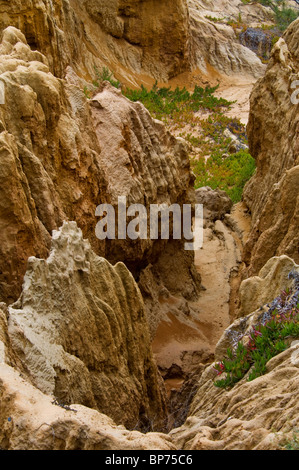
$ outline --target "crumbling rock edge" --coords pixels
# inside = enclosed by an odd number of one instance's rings
[[[68,308],[73,312],[77,301],[83,306],[84,292],[94,286],[101,306],[112,304],[117,308],[112,294],[113,290],[102,287],[115,269],[122,278],[126,293],[118,316],[120,320],[126,304],[137,307],[134,330],[134,347],[139,347],[139,355],[151,357],[151,346],[146,341],[147,324],[142,319],[142,299],[135,282],[124,266],[108,268],[109,263],[93,255],[88,243],[82,240],[82,235],[74,223],[66,223],[59,233],[54,234],[54,248],[48,261],[30,259],[22,297],[16,304],[8,309],[2,304],[0,314],[0,448],[14,450],[20,449],[143,450],[182,450],[277,449],[290,439],[299,422],[299,411],[296,396],[298,388],[299,342],[294,340],[288,349],[270,361],[267,374],[249,383],[242,381],[229,391],[221,391],[214,386],[215,375],[213,365],[201,367],[193,387],[193,397],[186,423],[168,434],[150,432],[145,434],[129,430],[89,406],[78,405],[74,375],[71,383],[73,400],[66,402],[55,397],[56,390],[50,388],[48,369],[42,365],[42,351],[37,339],[39,335],[44,338],[47,361],[55,356],[47,352],[56,350],[56,374],[63,360],[70,373],[72,366],[80,378],[80,389],[88,377],[83,369],[79,372],[80,362],[97,361],[97,354],[105,355],[105,350],[100,351],[88,350],[92,343],[86,343],[82,350],[83,357],[79,360],[80,350],[76,351],[78,358],[71,359],[70,350],[66,356],[61,345],[66,341],[70,346],[72,337],[84,318],[84,309],[77,315],[74,324],[68,314]],[[261,273],[259,280],[253,278],[245,281],[247,289],[251,291],[250,306],[260,302],[260,292],[256,287],[257,282],[267,282],[270,286],[274,284],[278,290],[285,288],[286,282],[294,283],[295,276],[286,279],[283,274],[287,268],[292,267],[292,273],[299,272],[299,266],[286,257],[271,259]],[[225,332],[216,349],[216,356],[221,358],[234,335],[228,332],[249,328],[260,313],[260,309],[255,312],[236,320]],[[62,278],[80,280],[75,290],[69,290],[72,296],[65,299],[51,295],[51,274],[57,278],[58,269]],[[121,373],[122,380],[131,380],[138,377],[142,385],[142,365],[136,360],[130,365],[140,371],[131,370],[124,376],[125,366],[130,357],[123,351],[119,356],[101,358],[102,364],[117,359],[120,368],[114,375]],[[106,407],[112,399],[112,407],[119,406],[111,394],[113,388],[102,390],[106,397]],[[150,390],[159,394],[158,386],[152,382],[156,366],[152,363]],[[133,344],[129,338],[131,327],[127,322],[123,334]],[[82,331],[92,335],[92,320]],[[137,388],[131,398],[127,396],[131,405],[137,401]],[[41,281],[46,281],[42,295],[35,295],[40,291]],[[108,322],[104,330],[106,336],[109,330]],[[94,309],[95,299],[89,308]],[[120,388],[116,387],[121,401]],[[128,354],[135,353],[128,347]]]

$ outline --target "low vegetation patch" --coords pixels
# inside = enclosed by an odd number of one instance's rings
[[[299,430],[295,429],[293,432],[293,439],[290,440],[286,442],[283,448],[285,450],[299,450]]]
[[[185,87],[181,89],[178,87],[174,90],[165,87],[159,88],[156,82],[150,92],[143,86],[138,90],[124,89],[124,95],[132,101],[141,101],[147,109],[158,119],[167,120],[171,119],[176,120],[181,113],[186,116],[186,114],[196,112],[202,109],[212,111],[220,110],[224,107],[229,107],[231,103],[224,99],[215,97],[214,94],[218,87],[209,87],[203,88],[195,85],[194,91],[191,94]]]
[[[207,185],[213,189],[219,188],[227,193],[235,204],[241,200],[244,187],[247,182],[254,174],[256,167],[255,161],[247,149],[247,139],[245,127],[237,118],[230,118],[222,114],[215,113],[211,116],[200,123],[202,131],[200,138],[196,139],[192,138],[192,135],[181,135],[195,147],[199,149],[195,157],[191,159],[191,165],[196,177],[195,185],[196,189]],[[226,129],[236,140],[234,141],[231,137],[225,134]],[[239,148],[232,152],[231,147],[235,142],[235,146]]]
[[[121,86],[120,82],[114,79],[113,75],[106,67],[100,71],[95,67],[95,78],[93,82],[94,91],[98,89],[103,81],[109,81],[114,87],[121,88],[123,95],[134,102],[140,101],[148,110],[154,118],[162,120],[169,129],[176,135],[185,139],[190,144],[190,156],[191,166],[196,178],[195,188],[209,186],[213,189],[218,188],[225,191],[235,203],[241,200],[244,186],[254,173],[255,169],[255,161],[247,151],[247,139],[245,127],[238,119],[225,116],[225,111],[230,109],[233,103],[215,95],[218,87],[205,87],[195,86],[192,93],[185,88],[159,87],[156,82],[150,91],[142,85],[139,89],[133,89]],[[234,152],[230,150],[234,138],[237,139],[238,145]],[[92,92],[86,88],[84,94],[90,99]],[[226,130],[230,131],[229,135],[225,135]],[[203,115],[209,116],[203,119]]]
[[[273,10],[275,18],[276,27],[282,32],[286,30],[290,24],[298,18],[299,14],[295,9],[289,7],[284,0],[255,0],[264,6],[269,7]],[[244,4],[251,3],[251,0],[242,0]]]
[[[299,291],[297,290],[295,294],[289,291],[282,292],[281,296],[274,301],[267,312],[263,314],[259,322],[251,329],[250,333],[245,336],[239,341],[235,350],[229,349],[227,352],[227,356],[223,361],[216,364],[215,369],[218,376],[225,375],[223,379],[215,380],[215,386],[226,389],[232,387],[247,375],[247,380],[251,381],[267,373],[267,364],[272,358],[286,350],[290,346],[290,342],[299,338]]]

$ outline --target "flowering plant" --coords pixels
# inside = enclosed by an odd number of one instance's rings
[[[269,360],[284,351],[288,348],[288,340],[299,338],[299,289],[295,289],[295,293],[289,290],[283,292],[272,304],[267,312],[262,315],[258,323],[251,328],[250,332],[242,337],[234,351],[232,349],[228,349],[226,358],[222,361],[215,364],[214,368],[217,376],[221,376],[225,373],[225,378],[216,381],[215,385],[220,388],[229,388],[238,382],[248,373],[248,381],[251,381],[267,372],[267,364]]]

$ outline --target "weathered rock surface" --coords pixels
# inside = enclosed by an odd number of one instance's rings
[[[269,18],[269,10],[259,4],[253,5],[244,5],[240,0],[230,1],[210,1],[188,0],[190,15],[191,35],[193,43],[192,54],[193,65],[198,68],[207,75],[212,74],[212,70],[220,75],[250,77],[259,78],[264,73],[265,67],[255,53],[240,43],[234,29],[226,22],[231,21],[238,22],[241,15],[243,23],[251,26],[255,22],[259,23],[271,19],[271,14]],[[214,21],[218,19],[221,21]]]
[[[192,177],[187,151],[183,141],[174,138],[161,123],[152,119],[146,109],[139,103],[132,103],[107,83],[103,87],[102,91],[89,101],[77,86],[54,77],[46,64],[46,58],[38,52],[31,51],[22,33],[11,26],[4,32],[0,52],[0,76],[5,88],[6,103],[0,107],[1,133],[1,201],[0,224],[2,236],[0,270],[0,299],[7,302],[15,301],[20,294],[22,281],[28,257],[35,256],[46,258],[49,251],[52,230],[58,229],[65,220],[75,220],[96,252],[114,262],[123,261],[134,266],[136,274],[150,263],[154,264],[168,242],[134,241],[107,243],[97,240],[95,231],[98,220],[95,215],[96,207],[103,202],[117,204],[117,196],[126,196],[129,204],[140,203],[146,206],[156,203],[190,203],[194,194]],[[186,258],[186,277],[192,270],[192,258]],[[197,280],[189,289],[194,293],[197,289]]]
[[[100,242],[95,235],[95,209],[102,201],[116,205],[118,196],[126,196],[129,204],[190,203],[195,195],[185,142],[170,135],[161,123],[152,119],[141,103],[132,104],[106,82],[90,101],[81,90],[88,79],[93,78],[94,66],[108,66],[128,84],[155,77],[164,80],[192,67],[215,76],[246,76],[250,83],[265,71],[257,56],[238,43],[231,27],[209,19],[223,2],[190,0],[191,30],[185,0],[168,1],[50,1],[0,2],[2,40],[0,48],[0,80],[4,82],[6,103],[0,106],[0,234],[0,299],[9,304],[18,298],[29,257],[22,295],[14,305],[0,304],[0,448],[9,449],[265,449],[278,448],[298,426],[298,342],[293,342],[289,349],[269,362],[267,374],[249,384],[244,379],[229,392],[215,389],[213,366],[204,370],[213,353],[217,336],[229,323],[230,283],[240,264],[240,243],[231,228],[230,201],[219,194],[209,199],[211,222],[206,219],[205,248],[195,259],[199,266],[206,262],[204,283],[208,292],[204,299],[197,299],[200,285],[192,253],[186,253],[179,242]],[[258,172],[246,188],[244,200],[252,212],[253,226],[246,247],[247,272],[260,275],[244,282],[241,288],[241,315],[246,315],[227,328],[215,351],[219,360],[238,335],[247,331],[261,314],[260,306],[277,295],[289,267],[298,269],[298,107],[290,105],[291,83],[298,78],[298,21],[276,45],[265,77],[259,82],[252,96],[252,111],[249,126],[252,153],[257,158]],[[171,383],[178,373],[196,371],[180,394],[187,407],[173,419],[184,420],[192,397],[191,414],[184,426],[170,435],[131,433],[115,423],[146,430],[165,426],[165,397],[149,343],[156,333],[156,355]],[[240,12],[251,27],[265,9],[236,0],[227,3],[228,19],[237,19]],[[137,278],[141,291],[123,263],[113,266],[98,254],[113,262],[124,261]],[[290,255],[271,260],[260,270],[273,255]],[[207,309],[212,313],[206,322]]]
[[[84,228],[84,235],[92,241],[95,249],[98,244],[94,231],[95,209],[104,190],[104,179],[96,158],[100,148],[93,130],[91,118],[86,101],[79,90],[71,87],[71,94],[68,98],[67,85],[50,73],[44,56],[37,52],[31,51],[22,33],[11,26],[3,34],[1,48],[0,75],[5,87],[5,104],[0,107],[1,131],[1,209],[0,222],[2,237],[1,249],[0,288],[1,300],[8,301],[15,300],[19,295],[28,257],[35,255],[46,258],[48,252],[52,230],[57,229],[67,218],[76,219]]]
[[[208,187],[203,187],[195,191],[196,196],[196,202],[203,205],[204,211],[204,218],[209,220],[213,222],[223,219],[226,214],[230,213],[233,206],[233,202],[231,200],[225,192],[218,189],[214,190]]]
[[[245,3],[240,0],[188,0],[189,8],[196,8],[201,11],[203,16],[223,20],[232,20],[236,22],[241,21],[245,24],[252,27],[259,26],[263,23],[272,23],[273,19],[273,13],[271,9],[267,8],[260,3],[254,2]]]
[[[189,66],[189,33],[188,12],[185,0],[165,0],[158,2],[154,0],[139,1],[121,0],[90,1],[66,0],[55,1],[47,0],[28,0],[21,2],[14,0],[9,2],[0,1],[1,18],[0,23],[0,31],[9,26],[14,26],[24,33],[32,49],[37,49],[48,57],[51,71],[60,78],[64,78],[67,66],[71,66],[81,77],[94,79],[94,66],[101,67],[106,66],[128,80],[136,83],[135,75],[147,74],[152,77],[165,80]]]
[[[290,343],[290,347],[267,363],[267,374],[248,382],[246,376],[229,390],[218,389],[214,384],[217,379],[217,372],[214,368],[214,364],[205,368],[198,380],[198,388],[190,408],[189,416],[185,424],[180,428],[173,430],[170,434],[177,447],[189,450],[277,450],[283,448],[287,442],[292,442],[299,423],[298,391],[299,379],[299,340],[293,339]],[[244,341],[251,330],[270,310],[265,306],[250,314],[235,321],[225,332],[218,344],[216,350],[216,360],[221,362],[226,354],[227,348],[235,349],[239,341]],[[292,286],[294,294],[289,301],[298,303],[298,273],[296,282],[293,277]],[[271,308],[283,308],[281,299],[277,298],[271,303]],[[295,270],[299,273],[298,265]],[[290,282],[285,278],[286,283]]]
[[[212,369],[207,369],[199,381],[199,391],[193,403],[190,415],[183,427],[171,432],[171,436],[178,447],[188,450],[278,450],[288,442],[294,439],[294,432],[298,427],[298,391],[299,379],[298,368],[299,344],[295,342],[293,346],[273,360],[268,374],[249,383],[245,382],[239,383],[230,391],[218,391],[213,383],[214,378]]]
[[[145,206],[149,214],[150,204],[173,204],[194,203],[193,175],[191,173],[187,147],[183,139],[176,139],[169,133],[161,122],[153,119],[149,113],[141,103],[133,103],[127,99],[117,90],[106,84],[101,92],[94,97],[90,103],[95,132],[101,149],[98,159],[105,175],[109,197],[109,201],[116,209],[118,204],[118,197],[126,197],[128,206],[134,204],[141,204]],[[145,240],[129,241],[117,240],[107,248],[106,253],[109,259],[116,261],[120,258],[131,264],[133,269],[138,270],[138,264],[145,265],[157,257],[157,253],[161,253],[168,241],[159,241],[155,243],[149,238]]]
[[[292,278],[287,279],[290,272],[295,271],[299,272],[299,266],[295,264],[293,260],[284,255],[283,256],[271,258],[261,270],[258,276],[252,277],[242,282],[239,293],[240,299],[240,305],[239,316],[243,317],[258,309],[278,296],[283,290],[291,287],[292,283]]]
[[[216,360],[221,360],[226,354],[228,348],[235,347],[240,338],[247,334],[251,327],[257,324],[260,318],[268,314],[269,310],[281,309],[283,293],[288,291],[297,293],[298,298],[298,282],[299,266],[294,263],[291,259],[285,256],[271,258],[258,275],[248,279],[241,284],[240,291],[241,307],[239,311],[239,318],[235,320],[233,324],[226,329],[215,349]]]
[[[23,32],[32,50],[38,50],[47,57],[51,71],[56,77],[64,78],[70,66],[81,78],[89,80],[95,77],[95,65],[99,70],[104,66],[109,67],[124,83],[136,85],[142,82],[151,83],[153,78],[165,82],[178,74],[198,68],[205,72],[211,67],[221,74],[229,75],[246,74],[255,78],[260,76],[264,68],[261,62],[253,52],[240,44],[231,26],[210,21],[209,17],[214,17],[237,21],[240,14],[244,23],[249,26],[271,21],[271,12],[259,4],[245,5],[239,0],[233,2],[188,0],[165,0],[158,2],[154,0],[139,1],[121,0],[97,1],[59,0],[54,3],[49,0],[27,0],[21,3],[14,0],[9,2],[0,1],[0,32],[9,26],[14,26]]]
[[[221,390],[215,387],[214,381],[217,377],[213,366],[200,366],[194,379],[190,381],[190,386],[184,399],[188,398],[188,391],[194,397],[186,423],[180,428],[172,430],[169,435],[152,433],[145,435],[125,430],[122,426],[117,426],[108,418],[93,410],[74,404],[62,407],[53,402],[53,397],[47,396],[25,381],[14,369],[2,363],[0,367],[0,421],[0,445],[2,449],[74,449],[129,450],[151,449],[172,450],[176,449],[195,450],[278,450],[294,439],[294,433],[299,425],[298,393],[299,341],[292,341],[288,349],[267,363],[267,374],[248,383],[245,377],[229,391]],[[216,348],[216,359],[222,359],[227,347],[235,347],[237,341],[246,335],[261,316],[268,312],[266,307],[240,319],[227,329]],[[83,270],[82,254],[72,262]],[[7,346],[9,341],[2,336],[0,341]],[[26,323],[33,314],[27,310]],[[294,275],[291,288],[297,281]],[[42,260],[36,260],[39,264],[44,265]],[[106,260],[98,260],[102,263],[107,264]],[[295,265],[295,270],[299,274],[299,269]],[[62,264],[65,259],[57,263]],[[26,331],[30,331],[29,324]]]
[[[299,153],[298,126],[299,118],[298,105],[292,103],[291,98],[293,92],[292,83],[298,79],[299,64],[297,47],[299,22],[298,20],[289,27],[282,39],[275,44],[266,74],[256,85],[251,97],[251,108],[248,128],[250,151],[257,163],[257,172],[245,189],[244,200],[251,211],[253,220],[252,229],[248,242],[245,247],[245,261],[248,267],[248,275],[255,275],[270,258],[284,254],[292,258],[298,265],[299,259],[299,240],[298,235],[299,217],[298,213],[299,162],[298,157]]]
[[[150,340],[142,296],[131,274],[121,262],[114,267],[104,259],[94,254],[88,241],[83,240],[81,231],[74,222],[64,223],[60,231],[54,232],[50,257],[45,260],[30,257],[21,297],[8,311],[7,331],[0,334],[5,336],[2,349],[10,364],[16,355],[22,364],[22,370],[33,384],[44,393],[56,398],[64,404],[78,403],[99,410],[113,418],[119,424],[124,424],[130,428],[163,427],[165,416],[165,404],[162,385],[152,356]],[[10,357],[11,348],[14,355]]]
[[[135,431],[128,431],[122,426],[117,426],[111,419],[95,410],[90,409],[78,404],[63,408],[53,403],[53,398],[42,393],[22,378],[16,370],[4,364],[0,364],[0,450],[147,450],[175,450],[175,446],[166,434],[149,433],[145,435]]]

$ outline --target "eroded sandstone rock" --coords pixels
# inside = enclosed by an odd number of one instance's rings
[[[139,1],[121,0],[90,1],[66,0],[53,1],[47,0],[28,0],[21,2],[14,0],[9,2],[0,1],[1,18],[0,23],[0,31],[9,26],[14,26],[23,32],[31,48],[39,51],[48,57],[51,71],[60,78],[64,78],[67,66],[71,65],[81,77],[94,79],[95,73],[94,66],[101,67],[106,66],[131,82],[136,82],[135,74],[139,75],[146,74],[151,77],[165,80],[189,67],[189,27],[186,0],[165,0],[158,2],[154,0]]]
[[[294,439],[294,433],[298,431],[299,417],[298,396],[299,374],[299,341],[295,338],[289,338],[289,346],[285,351],[272,358],[266,365],[267,372],[254,380],[248,381],[248,374],[231,388],[225,389],[218,389],[214,383],[219,378],[215,369],[215,363],[205,368],[198,379],[198,388],[191,405],[188,419],[181,428],[173,430],[170,434],[177,447],[189,450],[277,450],[285,448],[286,444]],[[235,321],[224,333],[216,348],[216,361],[221,361],[226,357],[228,348],[235,351],[239,341],[245,344],[253,327],[263,320],[271,312],[283,313],[284,307],[286,312],[298,303],[298,267],[296,267],[297,276],[293,276],[289,299],[285,306],[283,299],[279,297],[256,311]],[[290,283],[287,276],[284,283]],[[251,282],[256,282],[254,277]]]
[[[256,85],[251,97],[251,109],[248,128],[250,151],[257,163],[257,172],[245,188],[244,200],[252,212],[253,224],[249,239],[245,247],[245,261],[248,266],[248,275],[256,275],[265,263],[274,256],[287,255],[299,263],[298,212],[299,163],[298,158],[299,153],[298,126],[299,118],[298,105],[292,103],[291,98],[293,92],[292,83],[298,79],[299,64],[297,47],[299,22],[297,20],[289,27],[284,36],[275,44],[266,74]]]
[[[193,66],[197,67],[204,73],[208,75],[218,74],[226,76],[238,76],[260,78],[264,72],[265,67],[255,53],[241,44],[233,28],[227,22],[231,21],[237,24],[242,17],[242,22],[248,26],[265,21],[271,21],[271,16],[268,10],[259,4],[253,5],[244,5],[240,0],[230,1],[210,1],[188,0],[190,15],[190,21],[192,44],[192,62]]]
[[[53,398],[44,394],[22,378],[17,371],[5,364],[0,363],[0,450],[145,450],[175,450],[175,447],[168,436],[156,433],[149,433],[145,435],[135,431],[128,431],[122,426],[117,426],[111,419],[95,410],[77,404],[62,408],[53,402]]]
[[[140,102],[134,103],[124,97],[119,90],[113,88],[106,82],[100,93],[96,94],[90,103],[94,129],[101,149],[98,159],[105,176],[109,198],[106,202],[110,202],[117,211],[118,197],[126,197],[128,207],[132,204],[141,204],[145,206],[149,214],[150,204],[181,204],[194,202],[194,178],[190,170],[189,157],[186,144],[184,140],[171,135],[160,121],[154,120],[144,106]],[[163,252],[168,242],[162,240],[155,243],[149,237],[145,240],[117,240],[107,246],[106,255],[111,261],[125,260],[133,270],[138,271],[138,264],[145,265],[156,258],[158,254]]]
[[[240,305],[239,316],[243,317],[258,309],[279,295],[284,290],[290,288],[293,282],[292,277],[288,278],[289,273],[293,272],[299,272],[299,267],[293,260],[286,256],[277,257],[271,258],[261,270],[258,276],[252,277],[242,282],[240,289]]]
[[[64,223],[61,230],[54,232],[50,257],[46,260],[30,257],[21,297],[17,303],[10,307],[7,328],[11,348],[20,360],[29,379],[38,389],[65,404],[77,403],[99,410],[113,418],[119,424],[124,424],[131,428],[162,427],[165,419],[165,404],[162,385],[152,355],[147,323],[142,297],[132,276],[122,262],[113,267],[104,259],[94,254],[88,241],[83,239],[81,231],[74,222]]]
[[[0,299],[7,302],[15,301],[20,294],[22,281],[26,268],[27,259],[31,256],[46,258],[49,251],[52,231],[59,228],[65,220],[75,220],[96,252],[114,262],[123,261],[134,270],[135,276],[150,263],[155,264],[167,245],[167,241],[155,242],[148,240],[104,242],[97,239],[95,230],[98,220],[95,215],[97,206],[104,202],[117,205],[119,195],[127,197],[128,204],[141,203],[148,209],[150,204],[191,203],[194,195],[192,176],[186,147],[182,139],[175,139],[160,122],[153,120],[147,110],[139,103],[130,102],[107,82],[92,100],[88,100],[81,89],[75,84],[56,78],[50,71],[45,57],[38,52],[32,51],[26,42],[24,35],[13,27],[4,30],[0,53],[0,77],[5,87],[6,103],[0,107],[1,137],[1,199],[0,228],[2,233],[0,271]],[[192,270],[192,260],[189,256],[186,262],[186,277]],[[196,294],[198,282],[196,278],[190,289]]]
[[[96,158],[101,151],[93,130],[88,104],[78,89],[71,87],[69,97],[66,85],[50,73],[44,56],[30,50],[22,33],[11,27],[4,31],[1,47],[0,75],[5,87],[5,104],[0,107],[1,133],[1,231],[2,235],[1,252],[1,299],[7,301],[15,300],[19,295],[28,257],[34,255],[46,257],[48,252],[52,230],[56,229],[68,218],[76,219],[85,229],[85,234],[94,244],[94,248],[99,248],[93,226],[99,194],[104,190],[105,183]]]
[[[233,2],[189,0],[137,0],[113,0],[97,1],[59,0],[54,3],[49,0],[28,0],[21,2],[14,0],[9,2],[0,1],[0,32],[9,26],[14,26],[23,32],[32,50],[38,50],[47,57],[51,71],[56,77],[64,78],[70,65],[82,79],[89,81],[95,79],[95,66],[100,70],[105,66],[113,71],[121,81],[131,85],[138,85],[142,82],[150,84],[156,79],[165,82],[181,73],[197,68],[208,74],[213,70],[217,73],[231,76],[241,74],[256,78],[264,72],[264,66],[254,53],[240,44],[231,26],[214,22],[209,19],[215,17],[238,22],[240,17],[247,26],[272,22],[271,11],[259,4],[245,5],[239,0]]]

